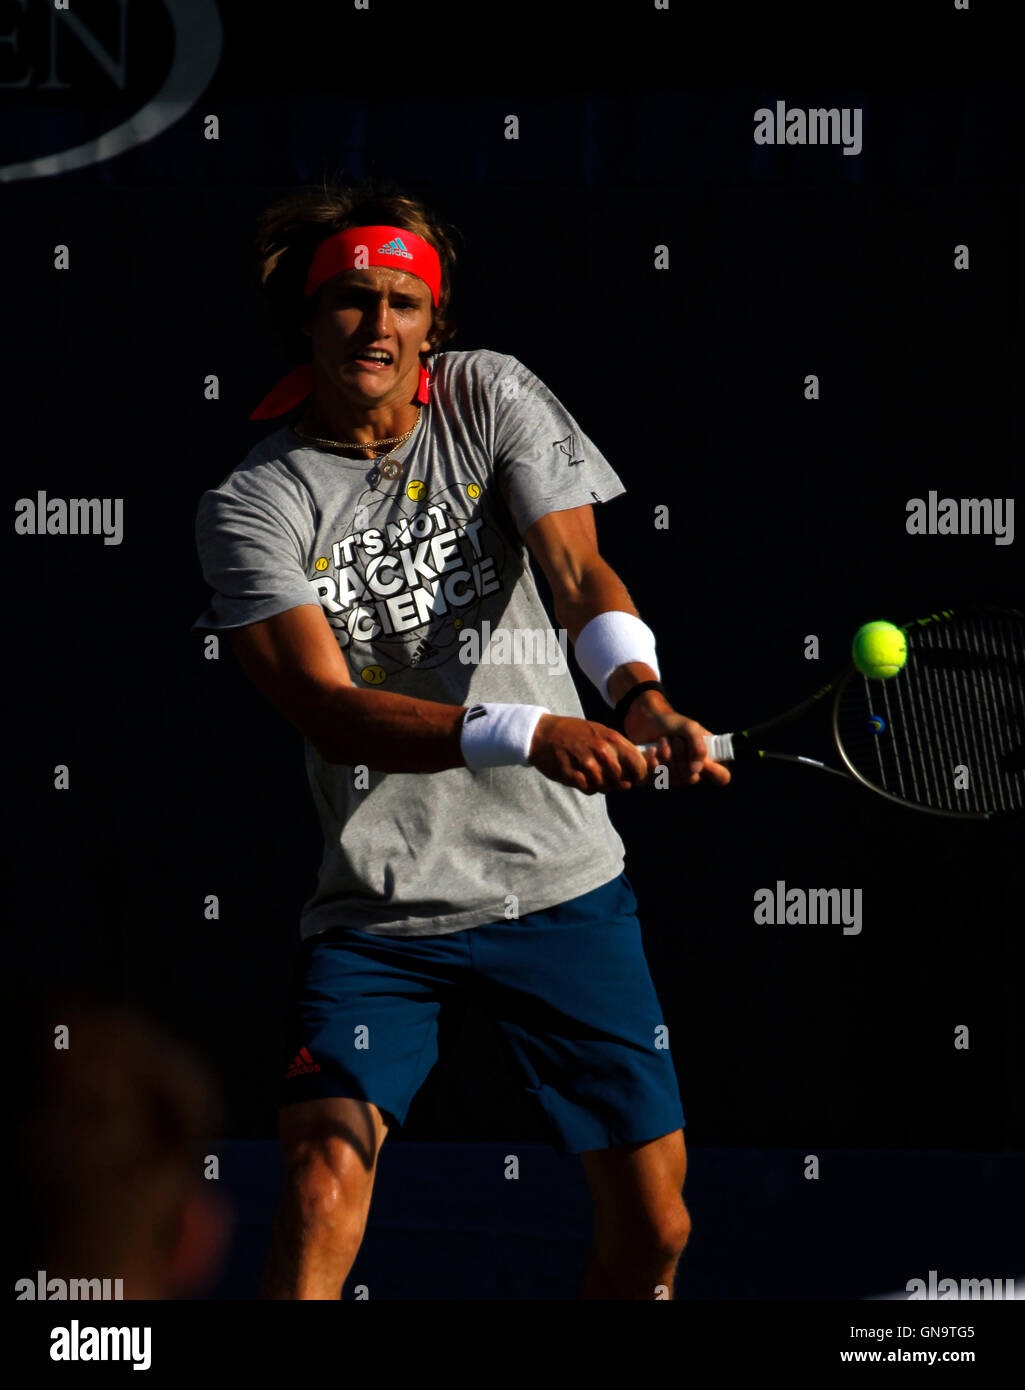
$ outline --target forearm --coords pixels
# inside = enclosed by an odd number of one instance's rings
[[[565,601],[557,612],[557,620],[567,631],[571,641],[575,642],[580,632],[592,618],[603,612],[621,611],[640,617],[623,582],[611,567],[602,562],[590,567],[580,578],[575,595],[571,601]],[[609,697],[615,705],[636,683],[659,679],[656,671],[642,661],[619,666],[609,678],[607,685]],[[652,712],[670,709],[669,704],[658,691],[647,691],[634,701],[628,715],[637,709]]]
[[[326,761],[347,766],[365,765],[373,771],[432,772],[466,766],[460,745],[462,720],[468,706],[454,706],[387,692],[363,690],[352,687],[340,687],[328,695],[305,731]]]
[[[376,771],[431,772],[466,766],[460,744],[463,717],[468,706],[453,706],[382,691],[370,691],[345,686],[331,692],[305,731],[328,762],[351,766],[362,764]],[[586,624],[597,614],[615,609],[639,616],[624,583],[605,562],[592,566],[582,575],[572,601],[564,601],[555,614],[573,642]],[[622,665],[608,678],[609,697],[616,703],[635,683],[658,679],[655,670],[643,662]],[[669,704],[658,691],[648,691],[635,700],[628,715],[669,710]]]

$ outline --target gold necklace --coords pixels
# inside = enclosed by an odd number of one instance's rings
[[[296,424],[292,426],[298,437],[306,442],[341,449],[365,449],[376,450],[383,447],[402,444],[409,439],[419,424],[423,406],[418,406],[416,419],[412,427],[401,436],[371,441],[358,441],[350,443],[344,443],[307,434]]]

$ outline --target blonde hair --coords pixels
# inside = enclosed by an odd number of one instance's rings
[[[287,359],[297,362],[308,360],[311,346],[299,327],[314,313],[316,296],[305,299],[305,280],[316,245],[337,231],[362,225],[389,224],[415,233],[436,249],[441,265],[441,286],[427,338],[433,353],[456,334],[456,327],[447,313],[451,295],[451,272],[457,259],[452,239],[460,234],[437,220],[421,201],[391,186],[373,186],[369,181],[354,187],[326,184],[295,192],[266,209],[259,217],[255,251],[256,284],[270,303],[274,330]]]

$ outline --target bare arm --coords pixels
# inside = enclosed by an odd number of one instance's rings
[[[624,583],[599,554],[592,505],[550,513],[537,520],[527,531],[524,538],[541,565],[552,589],[558,623],[566,628],[574,646],[581,630],[598,612],[619,611],[639,616]],[[658,759],[670,766],[670,785],[692,784],[705,780],[724,785],[730,781],[729,769],[706,758],[707,747],[704,740],[708,730],[702,725],[675,712],[660,691],[644,691],[627,710],[624,725],[628,737],[633,743],[658,742]],[[636,684],[656,679],[656,671],[643,662],[622,664],[608,677],[607,688],[610,699],[616,703]],[[538,727],[542,737],[548,732],[544,722],[552,717],[544,716]],[[648,753],[650,767],[657,755]]]
[[[228,630],[230,641],[244,671],[274,706],[309,739],[327,762],[349,766],[362,764],[375,771],[425,773],[466,766],[461,747],[461,725],[467,706],[453,706],[377,690],[353,687],[348,667],[322,610],[312,604],[298,606],[263,621]],[[618,732],[579,718],[543,715],[536,729],[531,752],[532,765],[548,778],[590,795],[628,789],[648,777],[648,764]]]
[[[229,639],[244,671],[273,705],[301,731],[328,762],[351,766],[361,764],[378,771],[431,772],[465,766],[460,746],[461,722],[467,706],[457,707],[377,690],[365,690],[353,686],[346,662],[321,608],[304,604],[260,622],[229,630]]]

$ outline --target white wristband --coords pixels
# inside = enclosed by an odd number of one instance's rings
[[[546,707],[508,703],[478,703],[467,709],[461,728],[461,749],[467,766],[476,772],[490,767],[517,765],[528,766],[530,749],[535,729],[542,715],[550,712]]]
[[[637,616],[621,611],[609,611],[597,615],[588,622],[579,633],[574,648],[578,664],[595,685],[608,705],[614,707],[615,703],[608,695],[607,682],[612,673],[620,666],[630,663],[642,663],[654,669],[659,679],[660,674],[656,658],[655,637],[650,628]]]

